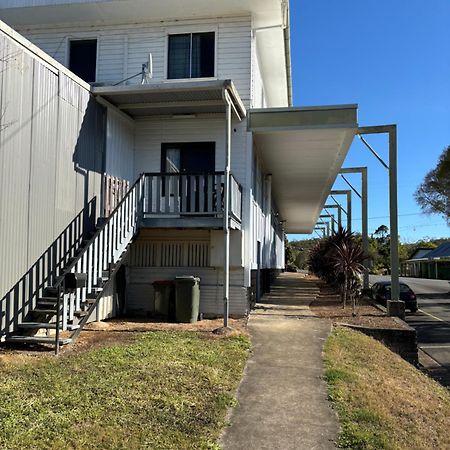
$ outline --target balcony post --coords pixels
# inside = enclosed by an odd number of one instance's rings
[[[223,281],[224,321],[224,328],[228,328],[229,308],[229,292],[230,270],[230,233],[229,222],[230,194],[231,150],[231,138],[232,116],[232,111],[231,100],[227,91],[228,90],[224,90],[224,94],[226,105],[226,119],[225,142],[225,160],[224,183],[224,208],[223,217],[224,239],[224,277]]]

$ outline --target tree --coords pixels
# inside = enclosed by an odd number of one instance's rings
[[[386,225],[382,225],[378,227],[374,233],[374,235],[379,235],[383,239],[388,235],[389,229]]]
[[[450,146],[448,146],[441,155],[435,169],[431,170],[425,177],[423,182],[417,189],[414,195],[416,201],[426,214],[438,214],[442,215],[450,227]]]
[[[287,271],[296,271],[297,269],[297,265],[296,267],[295,261],[298,251],[295,247],[294,248],[285,236],[285,267]]]

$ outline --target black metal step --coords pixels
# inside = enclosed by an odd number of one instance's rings
[[[58,289],[57,288],[52,286],[49,286],[44,289],[45,296],[52,297],[56,297],[58,293]]]
[[[52,309],[46,308],[34,308],[36,309],[32,310],[33,313],[44,314],[49,314],[56,315],[57,311],[56,308]]]
[[[86,305],[90,305],[96,303],[96,297],[94,298],[87,298],[83,301],[81,303]]]
[[[75,310],[74,315],[79,318],[85,317],[88,313],[87,311],[83,311],[79,310],[81,311],[76,311]]]
[[[57,297],[53,296],[41,296],[43,297],[39,297],[37,301],[39,302],[40,301],[56,303],[57,301]]]
[[[54,323],[32,322],[25,322],[18,324],[18,327],[22,329],[56,329],[56,324]],[[68,331],[72,331],[78,329],[80,325],[76,325],[68,324],[67,327]]]
[[[52,337],[34,336],[26,336],[15,335],[6,337],[6,342],[17,343],[34,343],[39,344],[37,343],[54,344],[56,339]],[[59,345],[65,345],[70,344],[73,340],[70,338],[65,338],[63,339],[59,339]]]

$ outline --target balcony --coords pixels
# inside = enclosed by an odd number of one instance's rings
[[[154,228],[198,228],[219,229],[223,227],[224,199],[224,185],[225,177],[224,172],[216,172],[212,173],[145,173],[142,219],[142,226]],[[230,228],[239,230],[241,226],[242,188],[232,175],[230,181]]]

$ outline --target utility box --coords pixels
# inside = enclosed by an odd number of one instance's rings
[[[200,278],[193,276],[178,276],[175,280],[175,299],[176,321],[180,323],[193,323],[197,322],[199,314],[200,292]]]
[[[64,279],[64,285],[66,290],[68,291],[72,291],[77,289],[78,288],[83,288],[87,286],[87,274],[81,273],[76,273],[70,272],[65,274]]]
[[[175,309],[174,286],[174,282],[170,280],[162,280],[153,282],[154,296],[155,313],[156,315],[172,321],[175,319]]]

